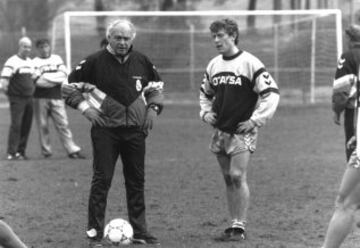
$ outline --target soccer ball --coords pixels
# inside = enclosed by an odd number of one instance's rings
[[[112,244],[119,245],[119,244],[123,245],[127,245],[131,243],[133,236],[133,229],[129,222],[125,220],[120,218],[117,218],[112,220],[105,226],[104,233],[104,238],[111,242]]]

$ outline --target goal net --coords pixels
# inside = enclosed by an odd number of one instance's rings
[[[214,47],[209,30],[210,23],[219,18],[233,18],[238,22],[240,30],[239,48],[255,55],[263,62],[268,70],[279,84],[282,100],[288,99],[290,103],[311,103],[324,101],[329,101],[337,60],[342,51],[341,11],[337,10],[300,10],[296,11],[179,11],[173,12],[148,11],[144,12],[134,11],[78,12],[66,12],[63,18],[58,18],[54,21],[53,36],[53,51],[64,57],[69,68],[73,67],[86,56],[100,49],[100,42],[105,36],[105,29],[107,23],[117,18],[128,18],[134,23],[137,29],[137,37],[134,43],[134,48],[146,54],[157,67],[165,83],[168,96],[173,96],[188,93],[197,95],[200,83],[207,64],[211,58],[218,54]]]

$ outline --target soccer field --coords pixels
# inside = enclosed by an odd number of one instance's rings
[[[224,230],[228,222],[228,214],[225,196],[225,186],[215,158],[207,149],[212,129],[201,122],[198,117],[199,106],[194,105],[167,105],[147,140],[146,179],[146,194],[148,225],[151,232],[160,239],[162,248],[230,248],[234,247],[259,248],[300,248],[319,247],[323,239],[326,227],[333,210],[333,204],[345,164],[342,127],[333,124],[330,106],[325,104],[313,106],[280,106],[273,120],[260,130],[258,148],[251,161],[248,175],[251,193],[251,201],[248,223],[248,240],[243,243],[216,243],[212,238]],[[82,146],[88,160],[68,160],[53,129],[54,156],[49,159],[43,159],[40,154],[37,129],[34,122],[29,144],[28,153],[30,160],[13,162],[1,160],[0,170],[1,218],[8,222],[26,243],[37,248],[54,248],[85,247],[85,231],[87,215],[87,201],[92,171],[89,131],[90,125],[76,110],[68,109],[71,125],[76,141]],[[117,217],[127,218],[121,163],[119,162],[108,199],[107,220]],[[2,138],[1,153],[5,157],[9,118],[8,109],[1,109],[0,130]],[[343,247],[348,248],[358,246],[360,240],[359,231],[355,228]]]

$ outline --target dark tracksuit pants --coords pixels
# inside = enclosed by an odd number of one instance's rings
[[[31,128],[33,115],[33,98],[30,96],[9,96],[10,110],[11,121],[9,133],[8,138],[8,146],[7,153],[13,155],[18,152],[23,155],[25,155],[25,152],[27,143]]]
[[[345,138],[345,142],[346,160],[348,161],[350,157],[352,152],[353,152],[354,148],[350,148],[350,150],[346,145],[347,143],[354,134],[354,128],[355,130],[354,121],[354,113],[355,113],[354,109],[349,108],[345,108],[344,115],[344,122]]]
[[[146,136],[143,132],[137,129],[123,128],[92,127],[91,134],[93,149],[93,176],[92,180],[89,200],[88,225],[88,229],[95,228],[98,233],[98,238],[102,238],[103,232],[106,206],[108,192],[110,188],[117,160],[120,154],[123,166],[123,171],[125,182],[127,206],[129,222],[133,226],[135,234],[143,233],[147,231],[145,216],[144,181],[145,140]]]

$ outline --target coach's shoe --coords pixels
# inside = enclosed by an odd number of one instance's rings
[[[227,242],[230,241],[242,241],[246,239],[246,236],[245,231],[243,228],[229,227],[231,228],[227,228],[220,236],[215,238],[215,241]]]
[[[103,241],[95,240],[89,240],[89,244],[88,248],[100,248],[105,247],[103,243],[101,242]]]
[[[78,151],[78,152],[71,153],[67,156],[71,159],[86,159],[86,157]]]
[[[96,230],[97,229],[92,228],[92,229],[86,231],[86,235],[89,242],[88,241],[89,246],[87,247],[92,248],[99,248],[104,247],[101,236]]]
[[[145,233],[141,234],[134,234],[132,241],[135,244],[148,244],[159,245],[160,243],[158,239],[150,234],[151,233]]]

